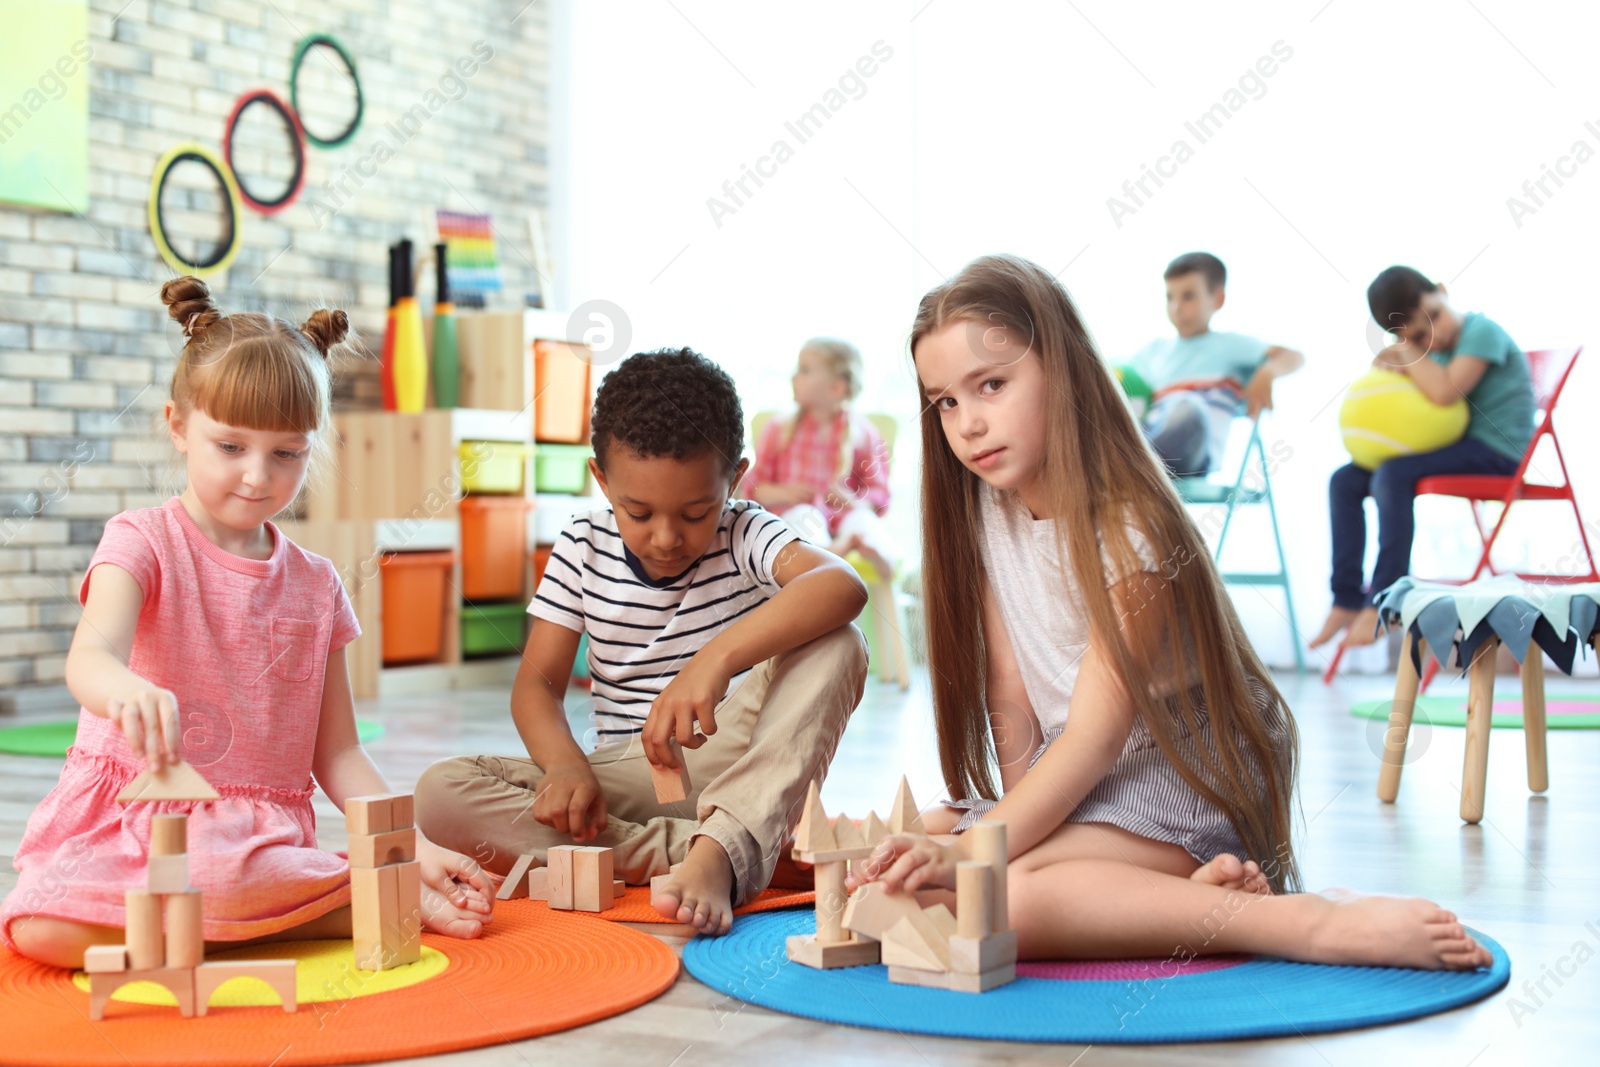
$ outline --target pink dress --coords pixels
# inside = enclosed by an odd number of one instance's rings
[[[359,628],[333,564],[295,546],[270,522],[273,552],[267,561],[237,557],[208,541],[175,497],[162,507],[125,512],[108,522],[79,593],[85,602],[97,564],[113,563],[134,576],[145,594],[129,663],[131,671],[177,694],[182,754],[222,796],[217,801],[120,804],[114,798],[143,768],[114,723],[83,710],[58,784],[35,809],[14,859],[19,881],[0,907],[0,939],[13,949],[9,926],[18,916],[33,914],[117,927],[124,925],[124,892],[145,885],[151,816],[165,812],[187,812],[190,883],[204,893],[205,938],[236,941],[290,928],[349,903],[348,866],[340,855],[317,848],[311,775],[328,654],[359,636]]]
[[[822,510],[828,521],[830,535],[836,535],[848,506],[828,501],[828,493],[839,476],[839,461],[844,435],[849,434],[851,459],[843,479],[855,501],[866,505],[881,517],[888,509],[889,497],[887,448],[880,433],[870,421],[842,410],[828,426],[820,426],[807,412],[800,415],[797,424],[792,415],[769,419],[756,445],[756,458],[747,476],[745,492],[750,495],[758,485],[787,484],[808,484],[816,490],[810,503]]]

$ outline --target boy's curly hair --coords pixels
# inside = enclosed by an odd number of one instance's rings
[[[591,426],[592,445],[597,465],[604,471],[609,451],[615,443],[641,456],[685,459],[713,451],[722,458],[726,473],[731,476],[744,451],[744,424],[741,404],[731,377],[716,364],[688,348],[662,349],[631,355],[604,377],[595,397]]]

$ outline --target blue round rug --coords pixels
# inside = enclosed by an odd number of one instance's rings
[[[724,938],[694,938],[684,949],[683,962],[695,979],[729,996],[781,1012],[841,1024],[930,1035],[1033,1042],[1118,1043],[1188,1042],[1320,1033],[1390,1023],[1448,1010],[1481,999],[1506,985],[1510,971],[1509,958],[1498,942],[1472,931],[1494,956],[1492,968],[1468,973],[1305,964],[1265,958],[1196,959],[1186,967],[1179,959],[1098,964],[1021,964],[1016,982],[979,995],[890,984],[885,967],[879,965],[821,971],[787,961],[785,937],[814,932],[814,912],[796,910],[741,916]],[[1097,970],[1125,975],[1111,980],[1068,977]]]

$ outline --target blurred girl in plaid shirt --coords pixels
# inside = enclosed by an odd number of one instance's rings
[[[886,578],[894,572],[899,554],[880,519],[889,506],[888,451],[881,435],[868,419],[852,414],[848,406],[862,385],[862,359],[855,346],[842,340],[814,337],[802,346],[792,384],[797,410],[790,416],[770,419],[756,444],[756,457],[745,484],[746,495],[782,517],[803,537],[840,555],[856,550]]]

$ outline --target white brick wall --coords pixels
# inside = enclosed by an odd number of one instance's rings
[[[427,252],[434,208],[491,211],[502,234],[501,267],[512,300],[540,287],[527,266],[527,215],[547,202],[548,13],[542,0],[521,13],[524,0],[456,0],[447,4],[388,3],[379,0],[90,0],[90,95],[90,201],[70,214],[32,212],[0,204],[0,706],[58,695],[66,649],[78,617],[74,593],[106,518],[159,500],[171,451],[151,423],[164,400],[179,337],[155,295],[170,271],[156,253],[145,219],[150,177],[160,154],[180,141],[194,140],[218,152],[231,103],[244,91],[265,85],[287,100],[289,64],[301,33],[332,32],[356,57],[366,113],[353,141],[337,150],[308,147],[306,185],[296,203],[270,218],[243,210],[241,251],[226,275],[209,278],[225,308],[266,310],[298,323],[318,303],[345,308],[359,334],[374,347],[381,338],[387,285],[386,244],[406,235]],[[480,40],[495,52],[466,83],[466,96],[446,103],[403,145],[386,126],[414,106]],[[341,406],[377,406],[375,363],[345,368],[337,390]],[[343,198],[323,187],[373,152],[382,137],[396,154]],[[344,201],[321,228],[310,199]]]

